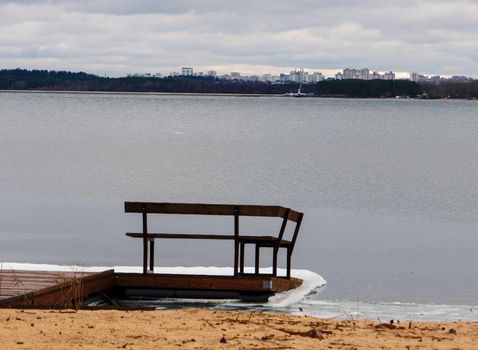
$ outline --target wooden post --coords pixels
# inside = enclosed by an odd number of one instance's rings
[[[274,247],[273,248],[273,269],[272,274],[275,278],[277,275],[277,260],[278,248]]]
[[[238,276],[238,272],[239,246],[239,208],[235,206],[234,211],[234,276]]]
[[[244,274],[244,253],[245,245],[242,241],[240,244],[240,273],[243,274]]]
[[[255,246],[255,274],[257,275],[259,274],[260,258],[260,247],[257,243]]]
[[[273,249],[273,272],[272,274],[275,278],[277,275],[277,257],[280,246],[281,241],[283,237],[286,227],[289,215],[290,210],[288,207],[286,210],[280,230],[277,241]]]
[[[147,234],[148,230],[147,225],[147,214],[145,208],[143,207],[142,217],[143,227],[143,273],[145,274],[147,273],[148,263],[148,243]]]
[[[292,250],[291,252],[290,247],[287,247],[287,278],[290,279],[291,275],[291,260]]]
[[[154,259],[155,251],[154,253],[155,247],[155,242],[154,238],[152,238],[149,240],[150,254],[150,272],[154,272]]]
[[[303,213],[299,213],[298,216],[293,236],[291,243],[291,255],[296,241],[303,217]]]

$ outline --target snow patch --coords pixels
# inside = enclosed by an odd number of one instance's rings
[[[292,270],[291,273],[292,277],[298,278],[303,280],[303,282],[300,286],[295,289],[276,294],[270,297],[268,302],[265,306],[276,308],[281,308],[290,306],[299,302],[306,298],[306,297],[317,289],[325,285],[326,283],[325,279],[319,275],[311,271],[307,270]]]

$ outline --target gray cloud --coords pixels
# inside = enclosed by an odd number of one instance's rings
[[[72,1],[48,0],[0,1],[0,67],[15,67],[80,70],[120,76],[130,72],[168,72],[179,69],[183,65],[191,65],[199,70],[214,69],[225,72],[235,69],[255,73],[276,72],[301,66],[329,72],[345,67],[367,67],[378,70],[419,71],[428,74],[463,74],[478,77],[478,27],[475,23],[478,16],[478,1],[456,0],[391,1],[387,2],[371,0],[359,2],[344,0],[335,1],[305,0],[298,1],[264,0],[221,1],[217,0],[189,1],[132,1],[118,0]]]

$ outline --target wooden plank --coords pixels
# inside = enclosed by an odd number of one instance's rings
[[[26,278],[44,278],[42,279],[49,278],[69,277],[82,276],[92,274],[91,272],[73,271],[39,271],[17,270],[8,270],[2,269],[4,270],[0,270],[0,274],[4,279],[9,278],[13,279],[25,277]]]
[[[0,270],[0,299],[4,299],[7,297],[23,295],[29,292],[52,286],[64,281],[69,278],[85,276],[92,273],[79,272],[37,271],[11,270]]]
[[[288,216],[288,220],[290,220],[297,223],[301,218],[303,215],[303,213],[290,209]]]
[[[272,279],[273,283],[273,291],[276,292],[282,292],[297,288],[301,285],[303,281],[299,279],[295,278],[286,279],[282,278],[274,278]]]
[[[148,233],[147,236],[148,239],[203,239],[212,240],[234,240],[236,236],[230,235],[206,234],[200,234],[158,233]],[[242,235],[238,237],[240,242],[255,243],[265,243],[269,242],[274,243],[277,241],[277,237],[273,236],[260,236],[246,235]],[[135,233],[127,232],[126,236],[134,238],[143,238],[143,233]],[[285,245],[292,243],[287,240],[281,240],[281,244]]]
[[[113,287],[115,282],[115,277],[114,270],[108,270],[103,272],[75,279],[71,279],[61,284],[34,292],[32,298],[33,296],[32,304],[56,307],[61,307],[79,305],[83,299],[89,295],[100,291],[104,291]]]
[[[277,238],[272,236],[242,236],[240,237],[239,238],[239,242],[247,243],[252,244],[257,244],[262,247],[271,246],[275,245],[278,241],[280,246],[285,246],[290,244],[291,242],[287,240],[282,240],[279,242]]]
[[[278,206],[252,205],[215,204],[187,203],[162,203],[140,202],[125,202],[125,213],[141,213],[145,210],[147,213],[170,214],[181,214],[186,215],[190,214],[203,215],[225,215],[234,216],[236,208],[239,208],[239,215],[246,216],[282,217],[285,210],[285,208]]]
[[[301,284],[302,280],[292,278],[290,279],[276,278],[269,276],[254,275],[238,276],[217,276],[195,275],[174,275],[160,274],[148,275],[128,273],[116,273],[116,287],[131,288],[151,288],[162,289],[207,290],[233,291],[244,292],[262,292],[266,291],[279,292],[295,288]],[[272,281],[272,289],[269,284],[263,282],[265,281]]]
[[[225,240],[233,240],[234,238],[233,234],[228,235],[216,234],[203,234],[171,233],[148,233],[146,238],[152,238],[175,239],[202,239]],[[125,235],[134,238],[143,238],[143,233],[133,233],[129,232]]]
[[[110,270],[99,273],[75,273],[78,275],[73,277],[72,273],[66,273],[66,277],[62,277],[60,272],[53,276],[53,279],[51,274],[45,273],[43,283],[29,284],[28,279],[24,279],[22,283],[29,286],[32,286],[36,289],[27,289],[23,290],[11,297],[0,301],[0,306],[31,305],[53,307],[64,307],[69,304],[72,300],[79,303],[83,298],[92,293],[105,290],[114,287],[114,270]],[[43,272],[37,272],[33,275],[40,276]],[[25,273],[24,276],[29,276]]]

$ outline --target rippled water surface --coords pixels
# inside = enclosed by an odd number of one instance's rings
[[[347,99],[295,99],[276,97],[240,97],[20,93],[0,93],[0,261],[96,265],[137,265],[142,263],[140,241],[124,237],[124,232],[140,229],[140,217],[122,212],[124,200],[150,201],[279,204],[305,212],[304,222],[293,259],[293,267],[316,271],[328,281],[327,285],[312,301],[436,303],[445,304],[478,305],[478,103],[470,101],[361,100]],[[232,266],[232,245],[222,242],[161,242],[158,249],[158,264],[166,266]],[[152,225],[182,232],[232,232],[233,224],[231,218],[160,218]],[[240,227],[246,232],[276,229],[276,221],[245,220]],[[269,262],[265,253],[264,266]]]

